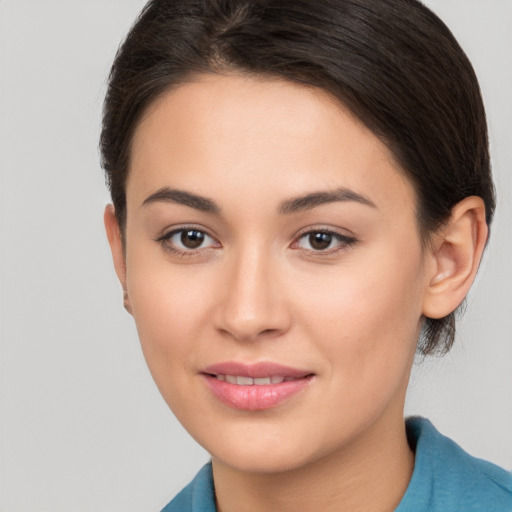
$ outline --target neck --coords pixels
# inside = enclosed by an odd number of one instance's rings
[[[312,512],[348,511],[353,512],[391,512],[395,510],[406,490],[412,474],[414,463],[414,456],[408,445],[402,415],[393,423],[383,420],[370,426],[348,446],[297,469],[279,473],[250,473],[238,471],[225,465],[217,459],[212,460],[218,512],[261,512],[270,510]]]

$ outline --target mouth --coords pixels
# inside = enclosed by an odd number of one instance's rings
[[[296,377],[282,376],[278,375],[265,377],[255,378],[244,376],[238,375],[240,376],[231,375],[217,374],[210,376],[218,379],[218,380],[242,386],[250,386],[254,385],[259,386],[275,384],[280,384],[283,382],[289,382],[297,379]]]
[[[314,377],[314,373],[271,363],[259,363],[251,365],[229,362],[208,367],[201,372],[207,386],[214,396],[224,404],[232,408],[250,411],[256,411],[274,408],[291,399],[296,395],[306,390]]]

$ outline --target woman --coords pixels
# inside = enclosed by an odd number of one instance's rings
[[[415,0],[252,1],[248,0],[156,0],[147,5],[115,58],[106,99],[101,148],[113,202],[105,211],[105,223],[117,273],[123,287],[125,308],[134,316],[148,366],[165,400],[186,429],[212,455],[212,461],[164,510],[170,511],[351,510],[512,510],[512,476],[500,468],[469,456],[423,419],[403,420],[404,401],[414,353],[446,352],[454,341],[454,314],[474,281],[495,209],[484,111],[474,70],[452,35],[438,18]]]

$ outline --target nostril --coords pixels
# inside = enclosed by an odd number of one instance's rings
[[[279,330],[277,329],[266,329],[262,331],[261,330],[260,335],[266,336],[265,335],[269,336],[276,335],[280,334],[279,333]]]

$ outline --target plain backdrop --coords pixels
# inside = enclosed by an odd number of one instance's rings
[[[209,456],[187,436],[161,399],[144,363],[132,319],[122,308],[121,292],[113,270],[102,224],[103,207],[108,200],[97,151],[102,100],[108,71],[118,45],[144,2],[137,0],[1,0],[0,5],[0,225],[1,234],[0,293],[1,306],[0,401],[0,510],[4,512],[126,512],[157,511],[189,481]],[[405,412],[429,417],[437,427],[472,453],[512,469],[512,99],[512,2],[508,0],[431,0],[427,3],[444,19],[468,53],[479,76],[488,113],[494,169],[499,205],[490,243],[458,334],[456,348],[443,359],[435,358],[415,365]]]

